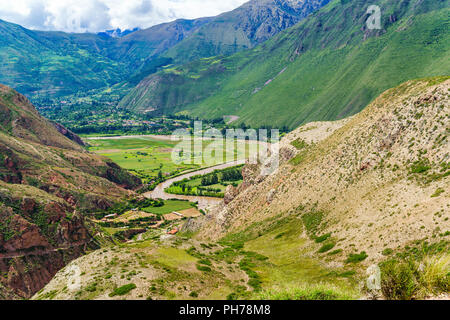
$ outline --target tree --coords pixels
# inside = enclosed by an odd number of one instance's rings
[[[211,185],[216,184],[220,181],[219,180],[218,176],[216,172],[214,172],[211,178]]]

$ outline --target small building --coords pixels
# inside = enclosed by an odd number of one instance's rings
[[[175,228],[167,232],[167,234],[172,235],[174,235],[178,233],[179,232],[178,228]]]

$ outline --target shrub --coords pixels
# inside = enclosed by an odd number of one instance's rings
[[[355,296],[353,292],[347,292],[343,290],[332,285],[322,284],[312,286],[308,286],[297,288],[293,288],[272,290],[266,291],[259,295],[258,298],[262,300],[348,300],[355,299]]]
[[[356,273],[355,271],[351,270],[349,271],[345,271],[339,274],[339,275],[337,276],[346,278],[354,276]]]
[[[122,296],[127,294],[133,290],[136,289],[136,285],[132,283],[130,284],[128,284],[115,289],[114,290],[113,292],[108,295],[111,297],[118,296]]]
[[[197,298],[198,297],[198,293],[194,291],[192,291],[189,295],[190,297]]]
[[[427,292],[433,293],[440,292],[450,292],[450,254],[445,254],[437,256],[429,257],[425,257],[423,264],[423,272],[421,273],[420,282]]]
[[[315,242],[317,243],[321,243],[325,241],[329,238],[330,238],[331,234],[332,233],[329,233],[318,237],[316,237]]]
[[[285,233],[281,233],[274,237],[275,240],[278,239],[282,238],[286,233],[284,232]]]
[[[441,188],[438,188],[434,193],[435,194],[431,195],[432,198],[439,197],[443,192],[444,194],[445,190]]]
[[[238,250],[243,248],[244,247],[244,243],[242,242],[236,242],[234,243],[233,243],[229,246],[232,248]]]
[[[210,266],[212,265],[211,261],[207,259],[202,259],[197,262],[200,264]]]
[[[385,298],[391,300],[411,300],[417,291],[418,287],[415,275],[416,269],[413,262],[399,262],[395,260],[389,260],[380,265],[381,269],[381,290]]]
[[[88,292],[95,292],[97,289],[97,283],[93,282],[95,283],[93,283],[88,286],[87,286],[85,290]]]
[[[333,243],[328,243],[326,244],[325,244],[320,248],[318,252],[320,253],[324,253],[329,251],[330,250],[334,248],[335,244]]]
[[[233,300],[237,300],[238,298],[238,294],[233,292],[234,293],[230,293],[226,298],[226,300],[232,301]]]
[[[411,166],[410,171],[411,174],[419,174],[424,173],[430,170],[431,168],[430,163],[428,159],[424,159],[426,160],[421,160],[416,162]]]
[[[297,150],[301,150],[309,146],[308,145],[304,140],[303,140],[299,138],[300,139],[294,140],[296,141],[291,142],[291,145],[295,147]]]
[[[382,251],[382,255],[387,256],[391,255],[393,252],[393,250],[389,248],[387,248]]]
[[[248,285],[252,287],[255,291],[259,291],[261,290],[261,286],[262,282],[259,278],[252,278],[248,281]]]
[[[365,260],[368,256],[366,252],[365,253],[364,251],[359,254],[350,254],[346,261],[346,263],[358,263]]]
[[[212,271],[212,269],[210,267],[202,265],[198,265],[197,263],[197,266],[196,266],[199,271],[208,272]]]
[[[327,254],[329,255],[336,255],[343,252],[343,250],[342,249],[338,249],[333,251],[329,253]]]
[[[302,215],[302,220],[308,232],[314,236],[323,220],[324,216],[323,212],[315,212],[313,211]]]

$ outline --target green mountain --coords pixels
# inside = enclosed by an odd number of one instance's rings
[[[169,50],[165,55],[173,59],[174,63],[178,64],[194,60],[197,58],[208,57],[219,55],[229,55],[247,49],[251,48],[269,39],[281,31],[294,25],[318,9],[327,4],[331,0],[304,0],[300,1],[294,0],[253,0],[232,11],[220,15],[212,19],[207,23],[199,28],[189,37],[179,43]]]
[[[0,81],[28,95],[34,95],[39,93],[49,95],[59,94],[60,95],[72,93],[76,90],[84,90],[108,86],[124,79],[125,67],[96,52],[95,48],[99,46],[107,46],[108,41],[102,41],[99,36],[88,34],[68,34],[60,32],[42,32],[28,30],[18,25],[0,20],[0,56],[2,62],[0,66]]]
[[[112,37],[106,33],[94,34],[75,34],[60,32],[48,32],[28,30],[18,25],[0,20],[0,81],[33,98],[40,97],[59,97],[101,88],[110,88],[114,85],[127,82],[134,86],[148,75],[156,72],[163,66],[176,62],[187,62],[195,59],[218,54],[230,54],[253,46],[266,40],[280,31],[295,24],[295,23],[330,0],[288,1],[284,0],[253,0],[240,8],[215,18],[204,18],[192,20],[180,20],[155,26],[145,30],[136,31],[121,37]]]
[[[265,125],[294,128],[301,124],[317,120],[335,120],[357,113],[383,91],[409,79],[438,75],[450,75],[450,37],[449,28],[450,0],[382,0],[374,1],[382,10],[382,30],[369,30],[365,24],[369,17],[367,0],[335,0],[303,21],[253,49],[227,57],[216,57],[198,60],[180,67],[170,67],[146,78],[121,101],[120,105],[133,110],[158,114],[184,113],[195,117],[213,119],[228,115],[238,116],[236,123],[257,126]]]

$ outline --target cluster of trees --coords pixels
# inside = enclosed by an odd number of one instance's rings
[[[187,185],[184,184],[176,186],[174,185],[165,190],[167,191],[166,192],[173,194],[182,195],[201,196],[210,197],[216,197],[223,198],[224,194],[221,189],[217,188],[209,188],[197,186],[198,187],[194,187]]]
[[[205,176],[201,179],[201,185],[204,186],[209,186],[214,185],[219,183],[219,178],[216,172],[213,173],[213,174]]]
[[[217,197],[224,197],[223,188],[216,188],[210,187],[219,184],[225,187],[229,185],[238,186],[238,181],[242,180],[242,166],[220,170],[222,171],[217,170],[209,174],[202,176],[195,176],[190,179],[185,179],[175,183],[169,188],[165,191],[172,194]]]
[[[201,180],[201,186],[209,186],[221,183],[221,184],[225,185],[226,182],[235,182],[243,179],[242,172],[242,167],[238,167],[236,168],[231,168],[220,171],[216,171],[210,174],[203,176]]]
[[[222,176],[221,180],[224,181],[228,181],[232,182],[241,180],[243,179],[242,172],[242,167],[238,167],[240,168],[233,168],[227,169],[222,171]]]
[[[103,227],[112,228],[119,228],[124,227],[133,228],[141,226],[144,224],[148,226],[151,225],[155,225],[161,218],[156,216],[154,217],[143,217],[130,220],[127,222],[115,222],[111,221],[105,222],[99,222],[99,225]]]

